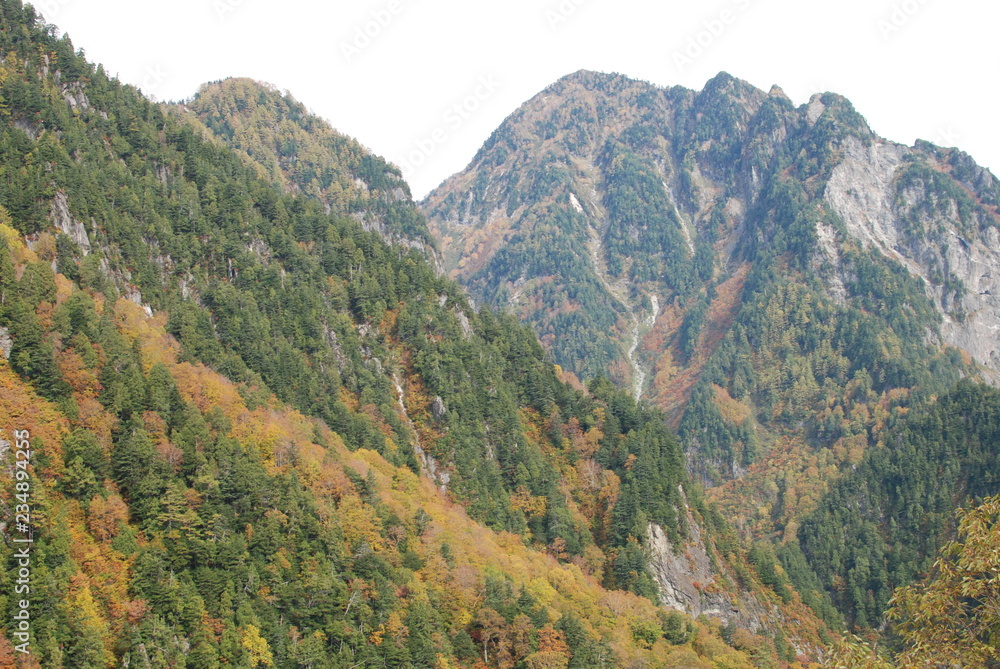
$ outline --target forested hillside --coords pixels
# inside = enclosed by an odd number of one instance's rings
[[[868,450],[859,467],[839,481],[802,525],[798,533],[803,552],[839,606],[860,626],[879,626],[894,588],[907,586],[930,572],[940,547],[955,529],[953,509],[995,494],[1000,487],[1000,391],[964,383],[923,411],[906,416],[888,431],[878,445]]]
[[[984,385],[1000,368],[995,318],[1000,312],[1000,183],[963,153],[922,143],[908,149],[879,139],[844,98],[827,93],[796,109],[777,87],[766,93],[723,73],[698,93],[584,71],[563,79],[511,116],[461,174],[417,208],[399,171],[274,87],[244,78],[209,83],[183,104],[158,105],[109,76],[19,0],[0,0],[0,554],[1,666],[83,669],[117,667],[214,669],[400,667],[528,669],[806,667],[826,657],[851,667],[938,660],[945,655],[993,662],[987,547],[996,530],[1000,393]],[[30,544],[30,655],[17,651],[19,549],[27,531]],[[17,430],[30,431],[31,467],[19,469]],[[846,626],[880,644],[881,651],[839,636]],[[978,637],[966,648],[955,631],[964,625]],[[20,524],[29,488],[31,530]],[[478,311],[455,277],[486,306]]]
[[[967,336],[989,328],[992,300],[988,259],[997,229],[998,181],[959,154],[923,144],[909,150],[880,140],[846,99],[828,93],[797,110],[777,87],[768,94],[722,73],[698,93],[678,87],[663,89],[618,75],[579,72],[557,82],[517,110],[488,140],[468,168],[430,195],[423,206],[444,250],[445,266],[477,296],[534,324],[558,363],[586,378],[603,373],[670,412],[690,454],[693,471],[710,486],[740,477],[785,438],[807,438],[846,454],[859,447],[852,438],[879,425],[870,418],[875,404],[904,404],[912,389],[927,397],[945,391],[977,362],[992,365],[994,339]],[[954,228],[968,252],[961,263],[946,242]],[[874,185],[862,172],[872,160],[885,174]],[[867,207],[867,199],[888,198],[888,211]],[[967,287],[959,277],[968,269],[978,285]],[[966,346],[967,358],[947,344]],[[864,216],[880,218],[866,227]]]
[[[176,108],[179,113],[192,113],[219,139],[230,147],[271,180],[282,185],[286,192],[303,194],[319,201],[330,211],[356,218],[368,229],[375,229],[392,241],[429,251],[433,248],[425,221],[411,204],[409,187],[397,169],[369,152],[357,141],[336,131],[324,120],[314,115],[287,93],[281,94],[272,86],[247,79],[232,78],[204,85],[192,99]]]
[[[1000,181],[961,152],[921,142],[907,148],[879,138],[846,98],[827,92],[796,108],[778,86],[766,93],[723,72],[698,91],[656,86],[622,76],[580,71],[553,84],[508,117],[468,165],[420,203],[442,248],[445,268],[477,297],[535,326],[556,361],[585,379],[602,374],[667,412],[686,451],[688,471],[750,546],[765,573],[765,580],[780,594],[785,578],[831,626],[843,615],[856,629],[880,628],[893,590],[923,576],[954,527],[948,522],[957,506],[1000,491],[994,472],[992,392],[967,381],[996,381],[1000,358],[997,330],[1000,260]]]
[[[474,310],[458,285],[438,275],[419,247],[388,242],[419,239],[422,224],[395,170],[348,139],[322,131],[310,168],[327,165],[323,175],[269,162],[273,137],[296,141],[301,108],[278,105],[271,90],[260,87],[258,114],[289,120],[276,135],[241,133],[242,155],[227,147],[238,127],[194,118],[179,109],[156,105],[93,65],[18,0],[3,0],[0,54],[0,430],[30,430],[33,456],[31,656],[14,652],[10,625],[0,643],[2,662],[49,669],[107,667],[402,667],[801,666],[797,651],[815,653],[821,628],[792,597],[787,614],[762,616],[755,632],[658,608],[659,587],[647,567],[650,528],[660,528],[676,551],[697,535],[719,570],[713,597],[769,597],[742,549],[688,479],[680,446],[658,413],[599,378],[585,391],[566,384],[532,333],[507,315]],[[0,606],[13,621],[16,556],[5,541]],[[14,518],[13,452],[7,450],[1,495],[5,519]],[[202,90],[201,103],[219,89],[250,97],[251,85],[237,81]]]
[[[955,331],[989,326],[986,303],[974,314],[960,305],[991,300],[988,270],[980,268],[997,232],[997,180],[956,153],[922,144],[908,150],[878,139],[847,100],[829,93],[796,110],[777,87],[767,94],[722,73],[698,93],[680,88],[663,89],[616,75],[581,72],[561,80],[522,107],[495,132],[466,171],[452,178],[423,204],[445,250],[446,266],[477,295],[536,325],[558,363],[585,376],[608,372],[620,383],[669,411],[681,431],[693,473],[710,486],[747,477],[745,487],[773,487],[774,457],[789,457],[804,464],[775,498],[755,500],[752,509],[768,506],[768,518],[754,513],[746,522],[784,527],[821,494],[821,482],[804,471],[854,464],[891,413],[942,393],[992,355],[970,345],[964,354],[946,342],[962,343]],[[978,275],[973,289],[957,277],[961,267],[944,241],[953,229],[962,236]],[[861,201],[875,187],[887,189],[889,211],[865,209]],[[860,172],[873,160],[889,182],[869,183]],[[864,227],[863,216],[877,216],[879,228]]]

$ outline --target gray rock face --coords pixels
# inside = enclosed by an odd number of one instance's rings
[[[894,206],[893,180],[906,151],[904,147],[887,142],[872,142],[867,148],[856,138],[852,136],[845,139],[845,155],[840,164],[835,168],[827,185],[825,196],[827,201],[843,220],[851,236],[868,246],[873,244],[888,255],[892,255],[899,238]]]
[[[702,614],[719,619],[725,623],[735,621],[738,626],[755,632],[763,628],[770,616],[761,604],[749,593],[732,594],[717,586],[722,576],[717,570],[708,554],[700,527],[688,508],[687,515],[690,536],[683,546],[673,546],[662,527],[651,523],[648,528],[650,557],[649,568],[660,589],[661,601],[666,606],[689,614],[695,617]]]
[[[1000,220],[987,212],[959,212],[954,202],[942,197],[933,184],[924,179],[908,179],[904,187],[901,177],[908,164],[905,159],[916,151],[887,141],[877,141],[866,147],[853,137],[846,140],[843,161],[835,168],[826,188],[825,200],[844,222],[848,236],[865,248],[872,248],[903,265],[912,275],[922,279],[927,293],[942,317],[940,332],[943,343],[965,350],[979,363],[987,368],[987,378],[995,383],[1000,375]],[[821,252],[839,269],[839,253],[829,230],[820,230]],[[844,273],[837,271],[826,280],[831,294],[836,298],[843,294]],[[982,169],[976,181],[996,179]],[[950,165],[934,165],[944,173]],[[969,187],[970,198],[976,193]]]
[[[0,353],[3,353],[4,358],[9,360],[12,349],[12,340],[6,327],[0,327]]]
[[[63,97],[73,110],[85,111],[89,110],[91,106],[87,97],[83,91],[83,87],[77,82],[73,83],[63,87]]]
[[[955,319],[945,311],[941,331],[943,339],[948,343],[968,351],[975,359],[995,372],[1000,372],[1000,232],[993,226],[980,238],[969,243],[964,241],[953,231],[948,232],[955,240],[938,256],[965,285],[966,290],[957,301],[961,316]],[[946,299],[940,286],[932,286],[931,290],[939,297],[938,303],[943,305]]]
[[[456,309],[454,312],[462,329],[463,337],[468,340],[472,334],[472,330],[470,322],[464,311]]]
[[[73,218],[69,209],[66,194],[61,191],[57,191],[52,202],[50,217],[56,227],[74,241],[80,248],[85,256],[90,253],[91,244],[85,227],[83,223]]]
[[[701,593],[694,583],[707,585],[713,582],[715,577],[700,534],[700,528],[693,526],[693,538],[684,554],[677,554],[661,526],[651,523],[649,527],[650,547],[652,557],[651,568],[660,589],[662,603],[671,608],[697,615],[705,611]]]
[[[435,396],[431,407],[433,416],[437,421],[443,418],[447,412],[446,406],[442,398],[438,396]]]
[[[13,126],[23,131],[32,141],[37,140],[40,135],[41,129],[35,125],[28,122],[22,119],[14,120]]]

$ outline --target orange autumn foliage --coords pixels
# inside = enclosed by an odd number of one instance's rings
[[[56,475],[57,467],[62,458],[61,442],[62,436],[68,432],[68,424],[66,419],[55,407],[38,396],[32,388],[23,382],[10,367],[6,360],[0,355],[0,430],[5,430],[1,437],[10,442],[14,437],[8,430],[29,430],[33,445],[37,448],[38,443],[43,443],[49,458],[50,464],[46,475]]]
[[[105,498],[101,495],[95,495],[89,506],[87,526],[97,540],[106,543],[119,534],[121,524],[126,523],[129,517],[127,505],[118,493],[111,493]]]

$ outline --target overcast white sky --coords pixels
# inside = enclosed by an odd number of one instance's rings
[[[1000,3],[982,0],[726,0],[695,2],[672,0],[364,0],[359,2],[288,0],[37,0],[36,7],[107,71],[164,101],[190,98],[201,82],[246,75],[286,90],[336,127],[404,168],[417,199],[465,165],[503,119],[530,97],[562,76],[582,68],[621,73],[666,86],[680,84],[697,90],[722,69],[766,90],[776,82],[799,105],[815,92],[832,91],[848,96],[878,134],[910,145],[917,137],[962,149],[996,173],[1000,170],[1000,135],[997,131]]]

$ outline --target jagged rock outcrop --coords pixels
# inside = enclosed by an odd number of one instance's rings
[[[84,256],[90,252],[91,245],[87,230],[83,223],[73,218],[70,212],[66,193],[60,190],[56,192],[53,198],[50,217],[58,230],[69,237],[80,249]]]
[[[686,507],[686,521],[689,534],[682,546],[673,545],[662,527],[654,523],[648,525],[649,546],[649,568],[660,590],[661,604],[696,617],[703,614],[717,618],[726,623],[732,621],[740,627],[757,632],[767,626],[771,617],[761,603],[751,593],[741,592],[730,584],[734,581],[730,575],[724,578],[720,571],[726,567],[710,557],[701,528],[695,519],[690,508]]]
[[[964,350],[994,373],[1000,372],[1000,222],[996,208],[998,185],[992,174],[974,164],[969,157],[956,151],[941,151],[924,144],[911,149],[886,141],[876,141],[865,147],[854,137],[845,142],[844,158],[834,170],[825,190],[825,200],[844,222],[849,237],[904,265],[911,274],[920,278],[942,318],[941,341]],[[827,279],[832,286],[844,279],[840,273]],[[927,169],[913,169],[919,159],[927,159]],[[965,180],[951,176],[957,168],[968,175]],[[832,248],[828,242],[824,249],[829,253]]]

